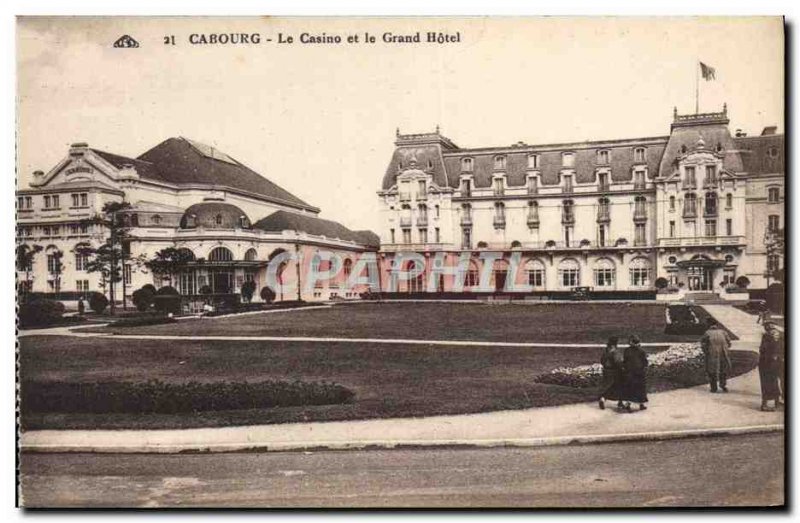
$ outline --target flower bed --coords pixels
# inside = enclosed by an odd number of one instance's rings
[[[670,346],[667,350],[653,354],[648,354],[648,378],[657,378],[684,383],[692,383],[697,373],[704,373],[704,356],[699,344],[683,343]],[[538,377],[533,381],[540,383],[558,385],[576,388],[585,388],[598,387],[602,377],[602,365],[597,363],[573,367],[560,367]]]

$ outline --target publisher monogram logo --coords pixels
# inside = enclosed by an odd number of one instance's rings
[[[114,42],[113,47],[118,48],[139,48],[139,43],[135,39],[128,35],[123,35],[118,39]]]

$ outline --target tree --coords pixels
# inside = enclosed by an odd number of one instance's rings
[[[256,285],[255,281],[250,280],[243,283],[241,287],[241,295],[243,300],[247,303],[251,302],[256,289]]]
[[[61,260],[63,259],[63,252],[59,250],[56,250],[49,253],[48,257],[52,256],[53,260],[52,264],[48,263],[51,276],[52,275],[54,291],[56,294],[60,293],[61,283],[61,276],[63,272],[63,264]]]
[[[169,279],[170,285],[174,284],[181,274],[190,269],[190,263],[196,261],[191,251],[184,249],[177,249],[173,247],[168,247],[157,252],[153,258],[144,262],[144,266],[155,274]]]
[[[17,246],[16,253],[16,271],[25,273],[25,279],[24,292],[26,293],[30,291],[32,287],[32,268],[36,255],[44,249],[39,245],[32,245],[22,244]]]
[[[103,207],[101,212],[93,217],[82,221],[81,223],[96,226],[108,231],[108,236],[103,243],[96,247],[84,245],[77,247],[75,253],[91,256],[86,266],[87,272],[100,272],[103,282],[109,287],[109,301],[111,314],[115,314],[115,284],[122,281],[123,266],[130,257],[130,252],[128,246],[129,232],[130,228],[124,214],[131,206],[126,202],[107,202]],[[125,298],[123,290],[123,302]]]

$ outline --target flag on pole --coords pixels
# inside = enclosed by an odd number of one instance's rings
[[[715,80],[715,69],[712,67],[707,65],[700,61],[701,72],[703,79],[707,81],[711,80]]]

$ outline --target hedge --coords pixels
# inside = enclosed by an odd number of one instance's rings
[[[39,327],[60,324],[65,307],[61,302],[52,300],[42,299],[33,299],[19,306],[18,316],[19,322],[21,328]]]
[[[21,409],[23,414],[35,412],[68,413],[126,413],[147,414],[151,413],[168,414],[211,411],[336,404],[352,402],[355,395],[351,390],[341,385],[326,382],[276,381],[251,382],[181,383],[166,383],[156,380],[144,382],[110,382],[88,383],[44,382],[25,381],[21,383]]]

